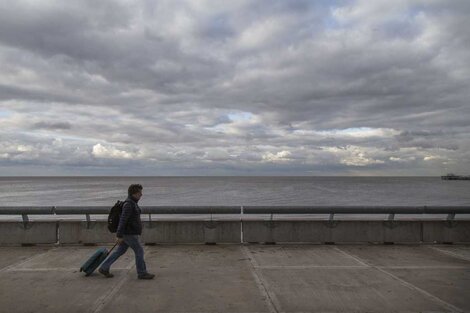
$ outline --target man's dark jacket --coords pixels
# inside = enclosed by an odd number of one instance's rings
[[[142,235],[142,223],[140,218],[141,210],[137,203],[139,201],[130,195],[125,201],[122,210],[118,227],[116,234],[117,238],[122,238],[124,234],[129,235]]]

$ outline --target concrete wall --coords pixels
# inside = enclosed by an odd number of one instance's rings
[[[243,224],[244,241],[249,242],[301,242],[324,243],[344,243],[367,242],[420,242],[421,238],[421,222],[402,221],[391,223],[384,221],[335,221],[331,223],[326,221],[285,221],[281,222],[277,221],[273,222],[263,221],[250,221]]]
[[[446,221],[439,221],[429,222],[423,223],[423,240],[426,242],[434,242],[441,243],[452,242],[456,243],[461,242],[470,242],[470,221],[459,221],[461,220],[450,223]]]
[[[257,220],[243,221],[243,225],[238,220],[216,221],[174,220],[143,222],[142,241],[147,244],[170,243],[241,243],[241,227],[243,227],[243,241],[261,243],[282,242],[333,243],[463,243],[470,243],[470,220],[460,220],[450,223],[446,221],[379,221],[337,220],[332,222],[320,220],[261,221]],[[93,221],[89,223],[85,221],[69,221],[65,220],[60,222],[52,221],[38,221],[30,222],[25,226],[22,222],[12,221],[0,221],[0,245],[21,244],[47,244],[51,243],[72,244],[89,244],[110,243],[115,241],[115,235],[108,231],[106,221]]]
[[[46,222],[30,222],[25,225],[21,222],[13,221],[0,221],[0,245],[23,244],[49,244],[57,242],[57,232],[58,222],[54,221]]]
[[[92,221],[88,225],[86,221],[60,221],[59,225],[58,236],[58,241],[62,244],[70,244],[79,243],[86,244],[107,243],[115,241],[115,235],[109,232],[106,221]]]
[[[240,222],[233,221],[153,221],[151,223],[147,222],[143,222],[142,242],[150,244],[167,243],[240,243]],[[94,244],[92,243],[115,242],[115,234],[109,232],[106,221],[90,222],[87,229],[87,222],[75,221],[61,221],[59,227],[59,242],[64,244],[73,243]]]
[[[322,221],[243,221],[243,236],[245,242],[300,242],[323,243],[360,243],[364,242],[377,243],[441,243],[445,242],[462,243],[470,243],[470,221],[459,221],[451,223],[444,221],[359,221],[350,221],[343,220],[334,222]]]
[[[229,243],[240,243],[240,221],[158,221],[153,223],[144,222],[144,226],[142,238],[145,243]]]

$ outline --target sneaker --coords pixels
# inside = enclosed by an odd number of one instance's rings
[[[112,274],[108,271],[102,270],[104,269],[99,268],[99,273],[103,274],[106,278],[110,278],[114,276],[113,274]]]
[[[155,274],[146,273],[144,274],[138,275],[138,279],[153,279],[155,276]]]

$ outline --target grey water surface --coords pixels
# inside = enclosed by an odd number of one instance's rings
[[[470,205],[470,181],[444,181],[436,177],[313,177],[233,176],[147,177],[0,177],[0,206],[22,205],[29,206],[60,206],[113,205],[116,200],[126,198],[128,184],[139,183],[144,187],[144,195],[139,204],[143,206],[148,205],[315,205],[464,205]]]

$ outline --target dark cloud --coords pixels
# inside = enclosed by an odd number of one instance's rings
[[[37,122],[31,127],[34,129],[71,129],[72,127],[72,125],[68,122],[56,122],[40,121],[42,122]]]
[[[40,172],[45,168],[56,173],[113,174],[125,167],[129,174],[247,174],[289,173],[294,174],[326,174],[439,175],[445,167],[454,172],[464,172],[470,164],[470,143],[467,136],[470,130],[470,54],[468,25],[470,6],[466,1],[271,1],[235,1],[221,3],[204,1],[117,1],[49,1],[0,3],[0,174]]]

